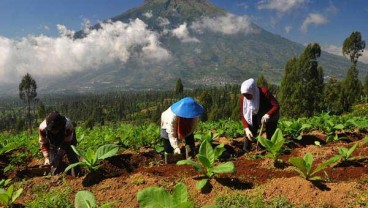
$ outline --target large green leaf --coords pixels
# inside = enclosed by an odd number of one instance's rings
[[[116,155],[120,147],[114,144],[107,144],[98,148],[96,152],[96,157],[100,160],[102,160]]]
[[[194,167],[196,171],[197,170],[199,172],[204,173],[204,171],[202,167],[197,163],[191,160],[181,160],[179,161],[175,164],[180,165],[190,165]]]
[[[23,190],[23,188],[21,188],[19,189],[12,194],[11,201],[13,202],[22,194]]]
[[[200,146],[199,153],[201,155],[207,158],[211,165],[212,166],[214,162],[215,157],[212,145],[206,140],[202,142]]]
[[[78,191],[75,197],[75,201],[74,202],[75,208],[86,208],[97,207],[97,205],[96,200],[94,196],[91,192],[84,190],[80,191]]]
[[[219,145],[215,147],[214,152],[214,160],[217,160],[222,154],[226,149],[224,148],[224,144],[223,143],[219,144]]]
[[[182,183],[178,183],[174,188],[173,196],[173,200],[176,205],[178,205],[184,203],[188,201],[188,192],[186,186]]]
[[[272,149],[273,143],[269,140],[265,138],[259,137],[258,138],[259,143],[269,151],[273,150]]]
[[[303,158],[305,162],[305,168],[307,175],[308,173],[308,176],[311,171],[313,163],[313,159],[314,161],[312,154],[308,152]]]
[[[211,162],[207,159],[208,158],[202,155],[198,154],[197,156],[199,161],[203,164],[203,166],[207,168],[211,168],[212,166]]]
[[[137,196],[138,202],[141,208],[164,208],[173,207],[174,203],[173,204],[173,199],[170,195],[165,189],[156,187],[149,187],[147,188],[142,190],[138,192]]]
[[[292,157],[291,159],[290,157],[288,161],[294,166],[295,166],[305,177],[307,173],[305,161],[304,162],[303,158],[296,157]]]
[[[231,162],[225,162],[227,163],[223,163],[218,165],[213,168],[213,172],[216,173],[232,173],[236,172],[236,169],[233,163]]]
[[[85,165],[85,163],[83,162],[79,162],[71,164],[68,166],[67,167],[64,171],[64,173],[65,173],[71,169],[79,165]]]
[[[203,179],[196,183],[196,188],[200,190],[208,183],[209,179],[205,178],[207,179]]]

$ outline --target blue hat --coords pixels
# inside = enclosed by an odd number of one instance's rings
[[[186,97],[171,105],[171,109],[175,115],[185,118],[194,118],[198,117],[202,114],[204,110],[202,106],[196,102],[195,102],[193,98],[189,97]]]

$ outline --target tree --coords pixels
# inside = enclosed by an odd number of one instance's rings
[[[340,99],[342,88],[342,83],[340,82],[335,78],[330,78],[326,84],[325,83],[324,92],[324,101],[325,107],[327,111],[339,114],[340,113],[343,111],[342,102],[341,104],[339,97]]]
[[[356,66],[359,58],[362,54],[364,50],[365,46],[365,41],[362,40],[360,32],[354,32],[347,38],[346,38],[343,44],[343,50],[342,48],[343,55],[348,55],[353,65],[349,69],[346,77],[343,84],[343,88],[342,92],[343,96],[341,96],[341,102],[343,103],[343,107],[345,111],[349,111],[354,102],[355,102],[362,96],[363,86],[361,82],[358,77],[359,72]]]
[[[321,105],[323,97],[322,90],[323,92],[323,71],[322,67],[318,67],[318,63],[317,59],[321,56],[321,50],[319,44],[315,43],[313,44],[309,44],[299,58],[294,58],[288,61],[285,67],[284,75],[281,81],[280,91],[279,94],[281,106],[281,110],[284,115],[292,117],[303,116],[311,116],[318,112],[322,109],[322,105]]]
[[[365,82],[364,86],[365,92],[365,96],[368,97],[368,73],[365,78]]]
[[[342,51],[344,56],[347,55],[350,57],[351,62],[352,62],[355,66],[357,62],[359,57],[362,56],[365,46],[365,41],[361,39],[361,33],[356,31],[357,32],[353,32],[349,37],[344,40]]]
[[[175,90],[175,94],[178,95],[183,93],[184,87],[180,78],[178,80],[177,78]]]
[[[32,122],[31,109],[31,105],[36,97],[37,95],[37,91],[36,93],[37,87],[36,81],[32,78],[30,74],[27,73],[22,79],[20,84],[19,85],[19,95],[20,99],[24,101],[27,105],[27,114],[29,129],[32,134]]]
[[[269,86],[267,81],[263,75],[262,73],[258,78],[257,81],[257,86],[268,87]]]

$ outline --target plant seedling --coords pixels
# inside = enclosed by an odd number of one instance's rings
[[[315,174],[321,171],[327,167],[328,166],[336,162],[336,158],[334,157],[333,157],[317,166],[315,169],[312,169],[313,165],[313,157],[311,153],[307,153],[303,158],[295,157],[290,158],[289,161],[292,165],[296,167],[295,171],[299,173],[299,175],[307,180],[313,181],[314,180],[321,180],[321,176],[315,176]]]
[[[87,150],[85,153],[79,150],[74,146],[73,145],[71,146],[73,150],[78,156],[82,157],[82,161],[70,165],[66,168],[64,172],[66,172],[71,169],[79,165],[86,167],[89,172],[92,172],[98,170],[100,166],[99,165],[100,161],[104,160],[105,159],[116,155],[119,149],[119,146],[114,144],[107,144],[98,148],[96,152],[89,148]]]
[[[177,162],[177,165],[190,165],[194,167],[197,171],[203,174],[206,178],[201,180],[196,184],[196,188],[201,190],[208,182],[210,178],[219,173],[232,173],[236,172],[236,168],[232,162],[228,162],[224,163],[214,166],[215,161],[219,158],[225,150],[223,143],[219,145],[214,149],[208,140],[204,140],[201,144],[199,150],[199,154],[196,156],[201,164],[191,160],[182,160]]]
[[[20,196],[23,191],[23,188],[21,188],[16,191],[14,191],[14,186],[12,185],[7,188],[9,189],[0,188],[0,200],[1,204],[2,204],[8,207],[13,207],[13,204],[18,197]]]
[[[358,143],[355,143],[352,147],[348,149],[344,147],[339,148],[338,153],[339,151],[339,154],[335,156],[337,162],[338,160],[339,162],[339,160],[343,162],[350,161],[355,159],[355,157],[351,157],[352,153],[354,152],[358,145]]]
[[[269,140],[260,136],[257,137],[257,139],[263,147],[265,147],[268,152],[268,153],[266,156],[274,160],[275,161],[277,160],[278,156],[282,150],[282,148],[285,142],[282,132],[280,129],[276,129],[276,130],[271,139],[272,140]]]

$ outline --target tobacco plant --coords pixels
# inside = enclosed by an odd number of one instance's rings
[[[98,208],[96,207],[103,208],[110,208],[118,201],[109,202],[99,206],[98,205],[94,196],[90,191],[82,190],[84,191],[78,191],[75,197],[75,201],[74,202],[75,208]]]
[[[319,180],[323,179],[319,176],[316,176],[317,173],[325,169],[326,167],[331,165],[336,162],[336,159],[337,158],[333,157],[317,166],[314,170],[313,167],[313,157],[311,153],[307,153],[303,158],[297,157],[293,157],[289,159],[289,161],[294,167],[295,165],[295,171],[299,173],[299,175],[307,180],[313,181],[314,180]]]
[[[71,169],[79,165],[86,167],[89,172],[92,172],[98,170],[100,166],[99,165],[100,161],[104,160],[105,159],[116,155],[120,147],[114,144],[107,144],[98,148],[96,152],[95,152],[90,148],[88,148],[86,152],[83,152],[79,150],[74,146],[73,145],[71,146],[73,150],[76,154],[82,158],[82,161],[72,164],[67,167],[64,172],[66,172]]]
[[[8,189],[2,188],[0,188],[0,203],[8,207],[13,207],[13,204],[15,201],[21,194],[23,192],[23,188],[21,188],[16,191],[14,191],[14,186],[12,185],[7,188]]]
[[[282,148],[285,142],[282,132],[280,129],[276,129],[276,130],[271,139],[272,140],[269,140],[260,136],[257,137],[257,139],[262,146],[265,147],[268,153],[266,156],[274,160],[275,161],[277,161],[278,155],[282,152]]]
[[[232,162],[228,162],[220,164],[215,167],[215,162],[222,154],[225,150],[223,143],[215,147],[215,150],[208,140],[204,140],[201,144],[199,149],[199,153],[197,157],[200,163],[190,160],[182,160],[177,162],[177,165],[190,165],[194,167],[197,171],[204,175],[205,178],[199,181],[196,185],[196,189],[201,189],[208,183],[209,179],[216,174],[223,173],[233,173],[237,170]]]
[[[355,159],[355,157],[351,157],[352,153],[354,152],[358,145],[358,143],[355,143],[352,147],[348,149],[344,147],[339,148],[338,153],[339,151],[338,155],[335,156],[336,161],[347,162],[345,161],[350,161]]]
[[[137,199],[139,204],[141,208],[153,208],[160,207],[175,208],[173,207],[182,208],[193,208],[194,206],[193,202],[189,201],[188,198],[188,192],[186,186],[182,183],[178,183],[174,188],[172,195],[167,191],[163,188],[157,187],[149,187],[142,190],[137,193]]]

